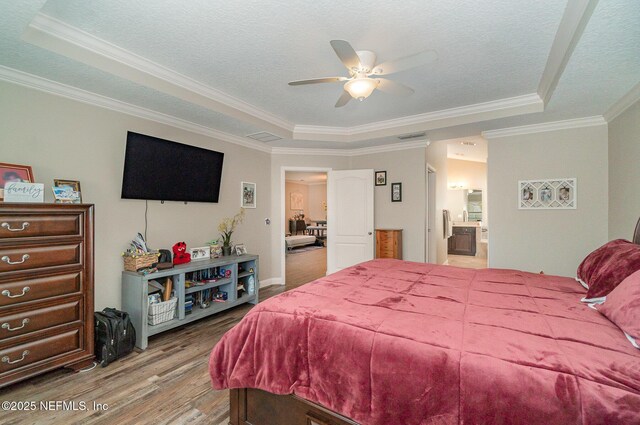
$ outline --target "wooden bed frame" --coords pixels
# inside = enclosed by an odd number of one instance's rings
[[[230,425],[359,425],[350,419],[319,405],[306,400],[294,395],[277,395],[257,389],[243,388],[230,390]],[[635,227],[632,241],[640,246],[640,218]]]

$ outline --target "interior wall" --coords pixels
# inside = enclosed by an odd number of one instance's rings
[[[326,210],[322,205],[326,206],[327,198],[327,187],[326,183],[321,184],[313,183],[309,183],[308,188],[309,199],[308,206],[309,211],[308,213],[308,217],[311,221],[322,220],[326,220],[327,216]]]
[[[286,233],[288,232],[289,220],[296,214],[301,211],[305,216],[305,220],[308,220],[309,216],[309,187],[305,184],[296,183],[287,181],[285,184],[285,213],[283,225]],[[292,193],[296,193],[302,195],[302,210],[291,210],[291,197]]]
[[[272,253],[268,228],[263,219],[269,216],[271,203],[270,172],[271,162],[268,154],[161,124],[0,81],[0,138],[0,157],[3,162],[31,165],[37,182],[52,186],[54,178],[80,180],[83,202],[95,204],[95,309],[121,306],[121,274],[123,267],[121,255],[137,232],[144,232],[145,201],[120,199],[126,135],[129,130],[225,153],[219,203],[149,202],[148,219],[148,241],[153,248],[171,248],[177,241],[185,241],[189,247],[203,246],[207,241],[218,237],[217,227],[222,218],[239,212],[241,196],[241,181],[257,182],[257,209],[246,209],[245,222],[239,226],[233,237],[233,242],[243,242],[251,253],[260,255],[260,279],[272,277]],[[45,195],[45,202],[54,202],[50,188]]]
[[[575,276],[577,266],[587,254],[608,240],[608,182],[607,125],[553,131],[489,139],[488,173],[489,209],[491,216],[491,225],[489,251],[489,267],[510,268],[567,276]],[[577,208],[560,210],[518,210],[518,180],[577,177]]]
[[[447,261],[448,241],[444,236],[443,219],[443,209],[446,209],[447,193],[448,188],[447,183],[448,170],[447,155],[447,145],[446,141],[434,141],[426,148],[426,162],[435,169],[436,176],[435,227],[432,231],[432,235],[436,240],[437,253],[436,258],[438,264],[443,264]]]
[[[398,228],[403,229],[403,256],[406,261],[425,261],[425,243],[426,173],[426,166],[424,152],[424,147],[405,150],[356,156],[351,158],[351,168],[356,169],[370,169],[387,172],[387,185],[374,187],[375,205],[374,219],[376,228]],[[402,183],[402,202],[391,202],[391,184],[397,182]]]
[[[463,183],[466,189],[477,189],[482,190],[482,206],[483,216],[482,223],[483,227],[488,227],[488,221],[487,200],[489,195],[487,191],[487,164],[482,162],[462,160],[447,158],[447,178],[448,182],[447,199],[447,208],[450,210],[455,221],[462,221],[462,211],[466,206],[466,195],[467,191],[462,189],[449,189],[453,183]]]
[[[640,186],[640,100],[608,124],[609,144],[609,239],[623,238],[628,240],[632,238],[634,227],[640,215],[640,196],[637,191]]]

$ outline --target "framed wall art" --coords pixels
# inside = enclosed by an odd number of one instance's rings
[[[304,199],[302,194],[298,192],[291,192],[290,195],[290,209],[293,210],[303,210],[303,199]]]
[[[80,182],[75,180],[54,179],[54,195],[56,202],[63,202],[82,203]],[[56,190],[56,188],[60,188],[60,190]]]
[[[557,179],[524,180],[518,181],[518,209],[577,209],[577,178],[559,178]]]
[[[391,201],[394,202],[402,202],[402,183],[392,183],[391,186]]]
[[[375,186],[386,186],[387,182],[386,181],[387,177],[386,176],[386,171],[376,171],[375,174]]]
[[[251,182],[241,182],[241,208],[256,208],[256,184]]]

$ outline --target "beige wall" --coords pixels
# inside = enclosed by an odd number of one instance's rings
[[[327,215],[326,211],[323,207],[323,202],[326,206],[327,196],[327,187],[326,183],[322,184],[311,183],[308,185],[309,203],[309,208],[308,217],[311,221],[320,220],[326,220]]]
[[[608,193],[607,126],[602,126],[552,131],[532,134],[489,139],[488,172],[489,210],[491,215],[491,228],[489,234],[489,265],[493,267],[522,269],[527,271],[568,276],[575,276],[576,267],[588,253],[608,240]],[[518,180],[556,178],[577,177],[577,210],[519,210],[517,204]]]
[[[424,152],[424,147],[399,151],[371,154],[352,157],[351,165],[353,169],[370,169],[387,172],[387,186],[375,186],[375,208],[374,219],[376,228],[403,228],[403,259],[410,261],[425,261],[425,222],[426,193],[425,178],[426,168]],[[402,182],[402,202],[391,202],[391,183]]]
[[[488,227],[488,220],[487,201],[488,197],[487,188],[487,167],[486,163],[474,161],[469,161],[453,159],[448,158],[447,161],[447,172],[448,188],[453,183],[464,183],[467,189],[477,189],[482,190],[482,195],[483,227]],[[450,210],[455,221],[461,221],[462,211],[466,206],[466,202],[467,190],[455,189],[447,189],[447,208]]]
[[[446,141],[437,141],[431,143],[426,150],[426,162],[436,170],[436,186],[435,227],[431,233],[436,240],[437,264],[444,264],[447,260],[447,240],[444,236],[443,229],[443,211],[446,207],[448,166],[447,161],[447,145]]]
[[[309,216],[309,190],[308,185],[304,184],[289,182],[285,182],[285,214],[283,218],[283,224],[285,231],[288,231],[288,221],[296,214],[301,211],[305,216],[305,220],[308,220]],[[296,193],[302,195],[302,210],[291,210],[291,193]]]
[[[272,253],[268,228],[263,221],[270,213],[270,155],[164,125],[6,83],[0,83],[0,157],[3,162],[32,165],[36,181],[51,187],[54,178],[81,180],[83,202],[95,204],[95,265],[95,308],[120,307],[120,277],[122,269],[121,253],[136,233],[144,230],[145,201],[120,199],[126,132],[130,130],[225,153],[220,200],[217,204],[205,203],[149,202],[148,221],[148,240],[153,248],[170,248],[175,242],[184,241],[191,247],[199,246],[218,236],[217,226],[222,217],[234,215],[240,208],[240,181],[257,182],[257,209],[247,209],[245,222],[239,227],[232,240],[245,243],[249,251],[260,255],[260,278],[272,277]],[[46,193],[46,202],[53,202],[50,188]]]
[[[631,239],[634,227],[640,215],[640,195],[637,190],[640,186],[640,100],[623,113],[614,119],[609,125],[609,239],[615,239],[620,238]]]

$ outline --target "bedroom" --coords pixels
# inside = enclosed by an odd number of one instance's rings
[[[630,238],[640,212],[638,158],[640,70],[637,1],[533,2],[491,1],[480,5],[437,2],[409,2],[390,12],[389,2],[346,2],[337,10],[320,1],[285,10],[280,3],[249,2],[246,6],[166,3],[156,8],[125,2],[90,2],[36,1],[1,5],[0,161],[32,166],[36,182],[46,185],[45,202],[54,201],[49,186],[58,178],[81,181],[83,201],[95,205],[95,310],[122,306],[120,253],[145,225],[145,202],[120,198],[127,130],[226,153],[219,203],[148,202],[148,239],[154,248],[169,248],[179,240],[195,248],[216,237],[219,221],[238,212],[241,182],[255,182],[257,202],[234,233],[234,241],[260,256],[260,286],[275,292],[283,283],[284,223],[279,218],[283,199],[281,175],[283,167],[386,171],[388,185],[374,187],[375,227],[403,229],[403,260],[422,262],[433,255],[439,265],[447,260],[446,240],[440,237],[447,167],[439,140],[482,135],[488,142],[487,180],[490,221],[489,266],[573,277],[579,264],[590,252],[612,239]],[[138,371],[131,391],[148,391],[148,398],[125,391],[120,398],[114,396],[110,413],[124,419],[133,408],[151,415],[166,392],[186,361],[197,356],[200,375],[185,374],[196,381],[208,403],[183,403],[177,411],[203,419],[207,412],[224,413],[224,399],[211,396],[205,362],[218,337],[206,333],[209,320],[225,330],[247,310],[234,310],[184,328],[206,337],[175,354],[182,331],[155,336],[156,348],[148,355],[174,354],[159,374],[143,367],[148,352],[136,353],[109,367],[78,375],[55,371],[3,388],[3,399],[39,400],[57,393],[65,399],[77,400],[78,379],[86,381],[81,391],[92,402],[118,371]],[[307,78],[349,75],[330,45],[331,40],[347,39],[356,49],[373,50],[382,62],[429,50],[437,51],[438,61],[388,77],[415,89],[414,95],[404,97],[376,91],[367,99],[334,108],[343,86],[337,83],[291,87],[287,82]],[[517,209],[519,179],[576,178],[579,183],[577,209],[557,211]],[[427,164],[436,170],[434,232],[427,225]],[[263,143],[245,136],[263,131],[282,139]],[[391,202],[391,183],[402,183],[402,202]],[[406,142],[397,137],[425,132],[424,138]],[[431,247],[427,233],[437,233]]]

